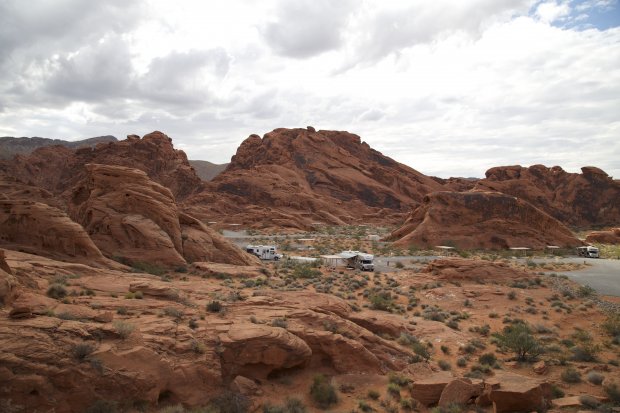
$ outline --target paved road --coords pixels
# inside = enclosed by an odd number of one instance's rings
[[[583,285],[588,285],[596,290],[600,294],[607,295],[620,296],[620,260],[600,259],[568,258],[563,258],[562,262],[570,262],[583,263],[584,261],[590,265],[582,270],[566,272],[561,272],[572,280]]]

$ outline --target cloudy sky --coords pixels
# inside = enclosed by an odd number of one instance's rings
[[[442,176],[483,176],[485,170],[496,165],[544,163],[577,172],[581,165],[596,165],[620,179],[620,5],[618,0],[233,0],[218,2],[195,0],[94,1],[84,0],[0,0],[0,136],[39,136],[72,140],[110,134],[120,137],[160,130],[172,137],[176,147],[184,149],[190,158],[226,163],[244,138],[252,133],[263,134],[278,127],[312,127],[352,131],[380,151],[427,174]]]

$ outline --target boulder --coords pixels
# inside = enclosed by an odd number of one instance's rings
[[[541,361],[534,363],[532,367],[533,371],[537,374],[542,375],[546,374],[548,370],[548,366],[544,360],[541,360]]]
[[[421,380],[416,380],[411,386],[411,393],[412,397],[425,406],[429,406],[438,403],[444,390],[448,384],[454,381],[453,376],[448,372],[439,372],[433,374],[429,377]]]
[[[264,378],[273,370],[289,368],[302,365],[308,362],[312,354],[310,347],[301,339],[282,328],[263,325],[249,324],[235,324],[225,333],[220,334],[219,338],[222,348],[221,356],[223,372],[229,376],[242,375],[251,378]]]
[[[506,372],[498,372],[494,378],[499,384],[499,388],[493,389],[490,393],[489,397],[493,404],[494,413],[513,412],[526,412],[542,410],[547,408],[547,404],[551,399],[551,387],[549,383],[539,381],[528,377]]]
[[[483,387],[482,383],[474,384],[468,378],[464,378],[460,379],[456,379],[450,382],[442,391],[438,404],[440,406],[447,406],[451,404],[455,404],[464,405],[469,403],[474,398],[478,396],[482,393]]]
[[[231,383],[229,387],[234,392],[242,394],[246,396],[253,396],[257,395],[260,391],[259,387],[256,382],[243,376],[237,376]]]
[[[130,283],[129,290],[131,292],[141,292],[145,295],[150,296],[172,300],[177,300],[179,297],[179,291],[176,289],[170,286],[170,283],[150,281],[135,281]]]

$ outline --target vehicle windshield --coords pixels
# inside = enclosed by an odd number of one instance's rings
[[[372,264],[372,261],[368,260],[362,260],[362,263],[365,264]]]

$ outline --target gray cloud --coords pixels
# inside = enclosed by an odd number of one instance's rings
[[[268,24],[262,29],[263,35],[269,46],[277,53],[284,56],[296,58],[304,58],[309,57],[339,48],[343,42],[341,33],[346,27],[347,18],[353,11],[354,2],[349,0],[332,1],[328,0],[300,0],[298,1],[282,1],[278,10],[276,21]]]

